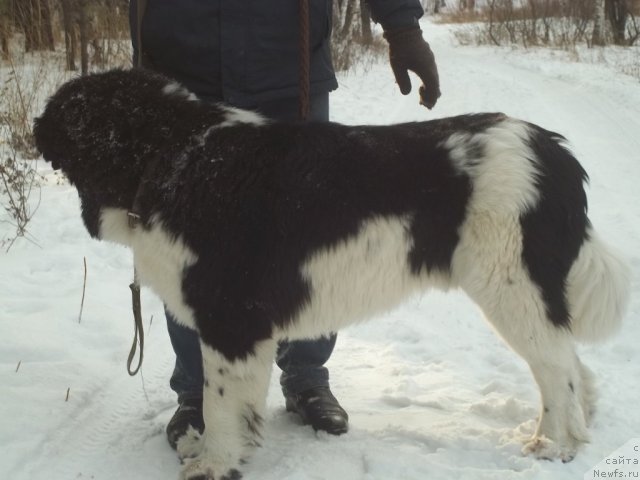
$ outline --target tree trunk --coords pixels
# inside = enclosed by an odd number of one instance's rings
[[[371,23],[372,22],[371,17],[370,10],[366,4],[365,0],[360,0],[360,7],[362,30],[363,42],[369,44],[373,42],[373,37]]]
[[[76,62],[77,52],[77,38],[75,24],[76,26],[78,15],[78,5],[76,1],[72,0],[61,0],[62,8],[64,32],[65,36],[65,46],[67,70],[73,71],[77,70]]]
[[[626,23],[629,17],[629,2],[626,0],[607,0],[607,4],[606,6],[608,17],[612,27],[614,42],[617,45],[626,45],[625,36]]]
[[[40,0],[41,15],[42,21],[40,27],[42,37],[43,41],[43,47],[51,51],[55,51],[55,46],[53,30],[52,14],[52,10],[50,5],[49,0]]]
[[[538,37],[537,33],[539,14],[538,10],[536,0],[529,0],[529,4],[531,19],[531,25],[530,30],[528,33],[529,41],[533,43],[537,43],[537,39]]]
[[[8,16],[4,14],[0,14],[0,48],[1,56],[3,60],[9,60],[9,44],[10,28],[9,23]]]
[[[594,25],[592,37],[592,46],[604,46],[605,44],[604,32],[605,16],[605,0],[595,0],[595,4]]]
[[[1,57],[4,61],[9,59],[9,45],[8,38],[2,34],[1,38],[0,36]]]
[[[89,38],[89,29],[87,11],[87,0],[79,0],[79,21],[80,43],[81,69],[81,75],[87,75],[89,70],[89,57],[88,52]]]
[[[462,10],[469,10],[473,11],[475,8],[475,0],[460,0],[459,4],[459,8]]]
[[[38,51],[47,49],[53,51],[54,46],[51,9],[48,0],[13,0],[12,4],[14,8],[17,23],[23,32],[25,37],[25,49],[27,52],[32,51]]]
[[[356,15],[357,4],[357,0],[347,0],[343,22],[341,28],[341,37],[346,38],[350,36],[350,33],[354,31],[358,27],[353,24],[353,20]]]

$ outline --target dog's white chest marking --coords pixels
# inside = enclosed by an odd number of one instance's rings
[[[182,280],[185,269],[197,262],[197,257],[184,243],[180,238],[173,238],[164,227],[162,221],[157,217],[153,217],[150,222],[152,228],[146,229],[141,227],[131,228],[128,224],[127,213],[124,209],[104,208],[101,213],[100,235],[103,239],[120,243],[131,248],[134,255],[134,262],[141,284],[150,287],[163,301],[179,322],[188,327],[195,328],[194,316],[191,308],[185,304],[182,289]]]

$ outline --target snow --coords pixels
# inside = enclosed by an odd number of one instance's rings
[[[638,349],[640,301],[634,296],[622,331],[606,344],[580,347],[581,356],[598,376],[600,389],[599,409],[591,429],[593,439],[569,465],[521,456],[522,440],[532,434],[539,406],[537,389],[524,361],[509,350],[489,328],[474,305],[460,294],[431,292],[414,298],[398,309],[340,333],[336,349],[329,363],[333,391],[350,414],[350,433],[339,437],[314,432],[285,411],[276,371],[270,391],[264,443],[244,468],[245,479],[277,480],[550,479],[577,479],[617,448],[640,434],[640,353]],[[143,374],[131,379],[124,366],[133,334],[128,284],[132,273],[130,252],[120,247],[91,240],[81,223],[77,195],[71,186],[59,183],[46,165],[38,165],[48,182],[43,186],[41,204],[29,231],[38,244],[19,239],[8,253],[0,253],[0,477],[14,480],[63,479],[177,479],[180,466],[164,435],[164,427],[175,407],[174,393],[167,387],[173,361],[160,301],[143,289],[143,311],[147,333]],[[416,78],[412,95],[400,96],[385,60],[340,77],[340,89],[332,95],[332,119],[346,123],[381,124],[449,116],[468,112],[499,111],[531,121],[565,135],[592,178],[588,193],[591,219],[602,236],[625,254],[634,274],[633,291],[640,292],[640,204],[635,182],[640,178],[640,82],[617,72],[615,64],[576,63],[557,53],[454,46],[449,26],[427,24],[423,26],[439,63],[443,96],[432,112],[418,106]],[[81,321],[79,317],[85,258],[88,266],[86,293]]]

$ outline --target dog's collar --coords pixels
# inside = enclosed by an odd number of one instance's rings
[[[146,188],[154,174],[158,162],[158,158],[157,156],[150,160],[144,170],[137,188],[131,207],[127,212],[128,224],[131,229],[135,229],[141,222],[141,200]]]
[[[127,212],[128,224],[131,229],[135,229],[138,225],[140,222],[141,216],[137,213],[137,209],[135,207],[135,201],[134,204],[131,209]]]
[[[131,229],[135,229],[139,224],[141,219],[140,210],[140,198],[143,192],[145,182],[143,178],[138,186],[131,208],[127,211],[128,224]]]

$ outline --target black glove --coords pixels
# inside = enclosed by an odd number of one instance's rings
[[[421,29],[417,26],[408,27],[387,31],[383,34],[389,45],[389,55],[391,67],[402,94],[407,95],[411,90],[411,84],[408,72],[410,70],[417,74],[424,84],[419,88],[420,103],[430,109],[434,106],[441,94],[439,86],[439,78],[434,56],[427,42],[423,39]]]

